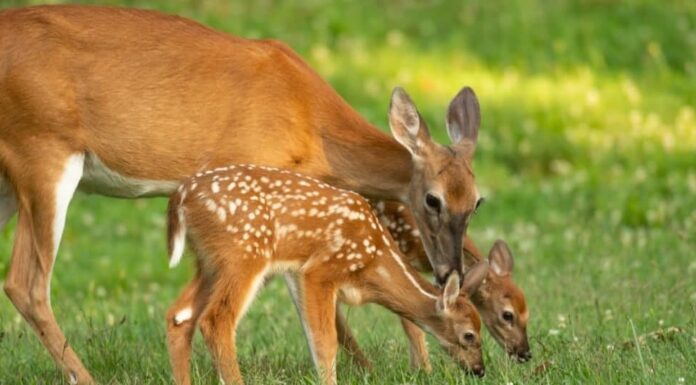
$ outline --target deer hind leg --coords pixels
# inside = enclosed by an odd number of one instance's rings
[[[363,369],[370,371],[372,370],[372,365],[360,348],[347,322],[340,309],[339,305],[336,306],[336,326],[338,337],[338,342],[345,350],[354,362]]]
[[[32,327],[57,364],[62,370],[71,384],[84,383],[94,383],[92,378],[68,343],[55,318],[50,303],[50,279],[56,254],[63,230],[67,209],[83,171],[84,155],[80,153],[60,153],[55,147],[46,152],[41,162],[29,159],[21,161],[22,172],[29,177],[16,178],[20,170],[9,170],[11,175],[10,179],[16,182],[15,188],[19,214],[12,256],[4,287],[6,293],[19,312]]]
[[[169,309],[166,316],[167,338],[167,344],[173,373],[176,383],[180,385],[188,385],[191,383],[190,372],[190,361],[192,345],[192,340],[195,332],[198,319],[205,304],[205,292],[200,274],[197,274],[191,282],[186,287],[174,303]]]
[[[295,282],[295,289],[300,295],[301,315],[305,332],[315,365],[323,384],[336,384],[336,360],[338,341],[335,321],[336,317],[336,294],[334,289],[327,286],[326,282],[313,281],[310,276],[306,275]]]
[[[238,261],[233,261],[230,266],[214,273],[220,278],[211,282],[207,303],[201,314],[199,322],[201,331],[212,356],[221,378],[225,384],[244,384],[236,356],[236,327],[262,285],[269,265],[262,256],[253,259],[244,261],[244,270],[237,267]]]
[[[401,318],[402,326],[409,341],[411,367],[415,369],[421,369],[429,373],[433,370],[430,361],[424,332],[416,325],[410,321],[404,318]]]

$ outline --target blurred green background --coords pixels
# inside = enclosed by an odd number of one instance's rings
[[[486,250],[497,237],[508,241],[516,257],[515,278],[526,292],[531,310],[530,338],[535,359],[525,366],[511,363],[489,337],[486,341],[487,378],[480,380],[467,379],[431,344],[435,362],[434,374],[417,373],[408,368],[408,349],[395,317],[380,308],[370,306],[348,312],[358,338],[379,369],[364,375],[343,356],[339,362],[339,382],[356,384],[469,383],[485,384],[564,383],[696,384],[696,1],[603,0],[349,1],[125,1],[99,1],[103,4],[149,8],[190,17],[216,29],[247,37],[279,38],[294,48],[364,116],[385,130],[389,93],[396,84],[407,88],[438,139],[445,142],[444,115],[448,102],[464,84],[473,86],[482,106],[482,126],[475,164],[478,183],[487,200],[469,229],[480,248]],[[164,339],[164,312],[192,272],[187,266],[169,272],[165,263],[163,199],[124,201],[79,194],[72,205],[53,280],[53,307],[71,342],[96,377],[106,383],[169,383],[170,379]],[[312,365],[297,318],[281,283],[273,281],[252,307],[239,332],[240,361],[249,384],[314,383]],[[62,382],[48,355],[4,295],[0,300],[0,384]],[[217,381],[202,344],[197,341],[194,373],[200,384]],[[8,268],[14,222],[0,234],[0,278]],[[45,2],[0,0],[1,8]],[[665,338],[640,337],[655,331]]]

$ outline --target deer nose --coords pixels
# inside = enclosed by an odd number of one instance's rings
[[[440,288],[444,287],[445,284],[448,278],[452,271],[452,270],[445,268],[437,268],[435,269],[434,270],[434,282],[437,287]]]
[[[526,362],[532,359],[532,354],[530,350],[525,350],[527,351],[520,352],[517,354],[517,358],[519,362]]]
[[[434,276],[435,280],[435,285],[440,288],[444,287],[445,284],[450,275],[456,272],[456,270],[454,269],[444,268],[446,269],[436,269]],[[460,277],[463,275],[459,273]]]
[[[479,364],[478,364],[474,366],[473,365],[472,370],[473,374],[480,378],[485,376],[485,369],[483,365]]]

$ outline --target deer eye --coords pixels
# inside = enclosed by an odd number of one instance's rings
[[[441,200],[437,197],[431,193],[427,193],[425,196],[425,204],[426,208],[434,212],[439,213],[439,212],[441,208]]]
[[[514,318],[514,317],[513,313],[509,311],[505,311],[502,313],[502,317],[505,321],[510,322],[512,322]]]
[[[474,212],[475,213],[476,213],[480,206],[485,202],[485,198],[482,197],[478,199],[475,205]]]
[[[475,342],[475,337],[474,333],[470,332],[466,332],[465,334],[464,332],[464,340],[469,343],[471,343]]]

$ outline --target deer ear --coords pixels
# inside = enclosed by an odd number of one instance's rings
[[[414,104],[406,92],[401,87],[397,87],[393,90],[389,110],[389,122],[390,128],[395,139],[402,145],[414,156],[420,155],[422,148],[429,139],[430,135],[427,128],[422,122],[422,120]]]
[[[437,302],[439,311],[444,311],[453,306],[456,302],[456,300],[459,294],[459,286],[460,282],[459,275],[457,272],[450,274],[447,280],[444,288],[440,297]]]
[[[514,262],[512,254],[507,244],[502,240],[496,240],[489,253],[489,263],[494,273],[499,276],[504,276],[512,273]]]
[[[483,281],[487,275],[489,267],[487,262],[483,261],[479,262],[473,266],[465,273],[462,286],[461,291],[465,293],[470,297],[476,292]]]
[[[480,109],[478,100],[473,90],[469,87],[463,87],[460,91],[453,99],[449,106],[447,117],[447,128],[448,134],[453,144],[457,144],[466,139],[475,146],[477,140],[480,123]]]

